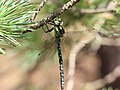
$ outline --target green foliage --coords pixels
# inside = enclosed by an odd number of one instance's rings
[[[20,46],[20,43],[14,38],[20,38],[23,31],[24,31],[29,28],[26,27],[26,26],[32,24],[28,22],[28,20],[32,14],[31,10],[32,12],[35,8],[35,5],[30,5],[27,1],[23,0],[0,0],[0,45],[7,45]],[[2,49],[1,47],[0,52],[4,54],[6,53],[2,50]]]

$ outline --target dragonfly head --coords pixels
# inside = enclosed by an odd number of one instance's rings
[[[55,18],[54,21],[55,25],[63,25],[63,23],[62,19],[58,17],[59,18]]]

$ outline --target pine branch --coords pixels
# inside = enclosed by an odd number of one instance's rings
[[[30,22],[34,22],[33,21],[41,10],[44,6],[48,0],[43,0],[36,10],[36,11],[30,19]]]
[[[5,45],[20,46],[20,44],[16,39],[16,38],[20,38],[23,31],[29,28],[25,26],[32,24],[29,22],[28,21],[29,17],[33,14],[29,11],[34,10],[35,6],[36,5],[30,5],[27,1],[23,0],[0,0],[0,45]],[[3,49],[1,48],[4,48],[0,46],[0,53],[6,54],[5,53],[4,51],[2,51]]]
[[[63,13],[68,10],[73,6],[81,0],[70,0],[68,3],[64,4],[62,8],[55,12],[47,16],[47,17],[33,25],[30,26],[30,28],[35,29],[39,28],[43,26],[55,18]]]

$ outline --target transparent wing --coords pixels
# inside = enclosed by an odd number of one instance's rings
[[[54,56],[56,52],[56,48],[55,39],[54,37],[48,40],[45,40],[44,45],[43,43],[43,47],[41,51],[38,56],[37,61],[38,62],[42,62],[46,60],[52,59]]]
[[[50,60],[48,59],[53,58],[56,52],[57,46],[56,48],[55,37],[51,36],[52,35],[48,33],[45,35],[48,35],[48,37],[53,37],[49,39],[46,38],[46,39],[42,45],[42,49],[39,51],[41,51],[39,55],[38,54],[37,62],[41,62],[45,60]],[[63,51],[67,48],[71,46],[71,45],[79,40],[80,40],[81,37],[85,35],[87,35],[85,34],[89,32],[87,31],[69,31],[71,32],[66,32],[64,36],[61,38],[61,43],[60,41],[62,50]]]
[[[61,43],[67,44],[65,45],[71,45],[81,40],[83,40],[81,39],[88,36],[86,35],[90,35],[92,32],[88,30],[83,30],[85,31],[73,31],[65,32],[65,33],[62,39]],[[60,44],[62,45],[64,44]]]

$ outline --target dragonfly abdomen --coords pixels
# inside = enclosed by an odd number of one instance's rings
[[[61,49],[60,45],[60,37],[58,38],[57,36],[56,38],[57,50],[58,51],[59,63],[60,75],[61,86],[61,90],[64,90],[64,75],[63,62]]]

